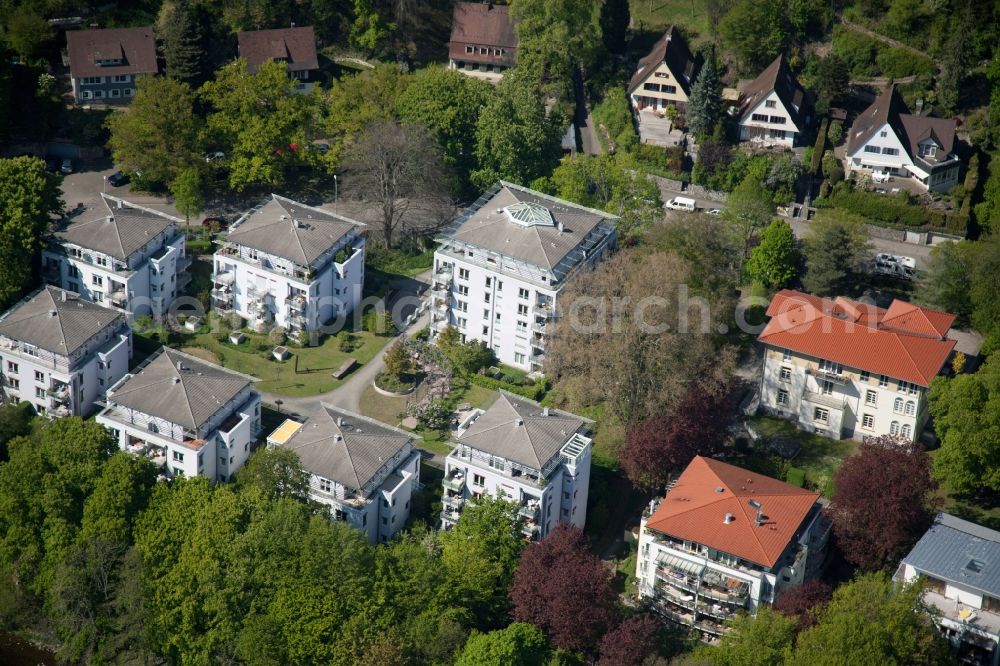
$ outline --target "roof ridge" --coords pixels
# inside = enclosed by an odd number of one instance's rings
[[[360,490],[362,485],[358,474],[357,467],[353,459],[351,448],[348,444],[348,440],[342,428],[334,421],[334,425],[339,432],[340,440],[337,440],[336,436],[332,437],[335,447],[338,443],[342,444],[345,455],[350,469],[353,476],[353,482],[356,489]]]

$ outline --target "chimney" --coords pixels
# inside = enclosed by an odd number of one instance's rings
[[[180,371],[184,369],[182,363],[182,361],[178,360],[176,364],[176,367],[178,371]]]
[[[341,433],[340,435],[339,433],[335,435],[335,440],[336,442],[340,442],[343,441],[343,437]]]
[[[108,223],[112,223],[114,222],[114,218],[113,215],[108,215],[106,218],[106,222]]]
[[[290,28],[293,28],[293,30],[296,26],[295,22],[294,21],[290,23]]]
[[[119,199],[117,202],[117,206],[119,209],[123,208],[123,200]]]
[[[561,221],[557,223],[557,228],[559,233],[563,233],[564,231],[564,225]]]
[[[543,416],[549,416],[549,407],[545,406],[547,407],[543,407],[543,413],[542,411]]]
[[[724,524],[728,524],[727,525],[731,523],[735,520],[735,516],[731,513],[726,513],[724,519]]]
[[[67,294],[65,290],[62,290],[61,293],[61,300],[62,302],[66,302],[67,300]]]

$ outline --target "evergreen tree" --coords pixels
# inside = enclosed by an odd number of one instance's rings
[[[171,77],[195,85],[202,77],[202,55],[200,45],[201,36],[200,29],[193,12],[187,0],[182,0],[177,3],[165,22],[163,30],[163,44],[166,62],[166,74]]]
[[[689,128],[695,135],[710,134],[721,116],[722,112],[722,104],[721,100],[722,84],[719,78],[713,54],[705,63],[691,88],[691,95],[687,106],[686,115]]]
[[[602,29],[602,35],[605,47],[610,53],[621,54],[625,52],[627,35],[631,17],[628,0],[605,0],[601,8],[600,17],[600,22]]]

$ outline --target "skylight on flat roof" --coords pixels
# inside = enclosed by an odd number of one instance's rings
[[[509,220],[514,223],[525,227],[536,226],[554,226],[554,221],[550,211],[545,207],[539,204],[532,202],[518,202],[508,206],[503,209]]]

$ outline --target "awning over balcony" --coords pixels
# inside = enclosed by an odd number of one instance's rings
[[[661,553],[656,560],[658,566],[671,568],[680,571],[682,571],[693,576],[700,576],[705,568],[704,564],[691,561],[665,553]]]

